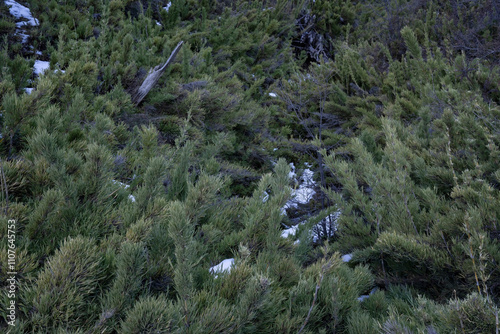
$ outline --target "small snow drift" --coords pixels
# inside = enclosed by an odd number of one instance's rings
[[[341,258],[343,262],[349,262],[352,258],[352,254],[350,253],[351,254],[346,254],[341,257]]]
[[[269,198],[269,193],[267,191],[264,191],[263,195],[262,193],[262,202],[265,203],[266,203]]]
[[[234,265],[234,258],[229,258],[231,259],[226,259],[214,266],[209,269],[209,272],[214,275],[215,279],[216,278],[218,277],[217,273],[218,274],[226,272],[230,272],[231,269]]]
[[[298,225],[296,225],[282,231],[281,236],[283,238],[288,238],[290,236],[295,236],[298,229]]]
[[[111,180],[113,184],[116,184],[125,189],[127,189],[131,186],[126,184],[125,184],[119,181],[112,179],[114,180]],[[128,199],[132,202],[136,202],[135,196],[134,196],[131,194],[129,194]]]
[[[371,295],[377,291],[378,291],[378,288],[376,287],[374,287],[370,292],[368,295],[362,295],[356,299],[360,302],[364,302],[363,301],[370,297],[370,295]]]
[[[16,30],[16,35],[20,36],[22,39],[21,43],[24,44],[26,43],[29,37],[29,35],[24,32],[26,31],[19,29]]]
[[[112,180],[112,181],[114,184],[118,184],[126,189],[130,187],[130,186],[121,182],[116,180]]]
[[[356,299],[360,302],[362,302],[368,298],[369,298],[369,295],[362,295]]]
[[[16,18],[16,35],[20,36],[22,44],[26,43],[29,37],[29,36],[23,28],[23,27],[28,26],[39,26],[39,21],[35,18],[34,18],[28,8],[12,0],[5,0],[5,5],[9,6],[9,10],[10,14]]]
[[[171,2],[168,2],[166,6],[162,8],[168,12],[172,4]]]
[[[296,177],[295,168],[294,164],[292,163],[289,164],[289,165],[291,169],[288,175],[289,178],[291,179]]]
[[[51,64],[47,61],[44,61],[36,60],[34,66],[34,73],[39,76],[49,69],[50,65]]]
[[[281,209],[281,215],[287,215],[287,209],[296,208],[300,205],[308,204],[316,193],[315,189],[316,183],[313,178],[314,172],[310,169],[312,165],[308,163],[304,164],[306,168],[303,171],[301,177],[297,179],[296,169],[293,163],[289,163],[290,167],[289,178],[299,184],[296,189],[292,189],[291,196],[292,197]],[[337,230],[337,221],[342,211],[337,210],[321,220],[321,221],[313,226],[309,235],[314,243],[325,237],[327,238],[331,238]],[[283,230],[281,235],[283,238],[287,238],[291,236],[295,236],[298,229],[298,225],[306,223],[307,218],[296,225]]]
[[[326,236],[327,238],[331,238],[337,230],[337,221],[341,213],[339,209],[337,211],[331,214],[323,219],[317,224],[312,228],[313,238],[313,242],[317,242],[321,237]]]
[[[21,21],[16,23],[16,26],[19,27],[26,25],[37,26],[39,25],[39,21],[35,18],[33,16],[28,8],[12,0],[5,0],[5,4],[10,7],[9,10],[10,14],[16,18],[17,19],[23,19],[27,21]]]
[[[300,183],[298,189],[293,189],[291,194],[292,198],[285,204],[281,210],[282,215],[286,215],[286,209],[290,208],[294,208],[301,204],[307,204],[313,197],[316,192],[313,188],[314,188],[316,184],[313,178],[314,173],[308,167],[303,172],[303,173],[300,179]],[[294,164],[290,163],[291,170],[289,173],[289,178],[292,179],[296,177],[295,168]]]
[[[292,195],[295,197],[295,202],[302,204],[307,204],[312,198],[315,193],[316,193],[314,189],[315,183],[313,179],[313,172],[308,168],[304,170],[301,178],[302,182],[298,189],[294,190]]]

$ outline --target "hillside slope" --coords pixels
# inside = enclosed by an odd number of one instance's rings
[[[500,289],[500,31],[500,6],[493,0],[298,1],[150,0],[0,1],[0,193],[0,283],[8,293],[0,295],[0,328],[16,333],[499,333],[498,312]],[[132,97],[152,69],[164,63],[181,40],[181,50],[145,98],[136,105]]]

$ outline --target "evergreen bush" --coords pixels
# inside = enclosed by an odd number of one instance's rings
[[[0,2],[0,227],[0,277],[8,278],[10,220],[15,219],[16,327],[10,326],[5,307],[0,312],[0,331],[28,333],[498,333],[498,308],[500,288],[500,170],[500,112],[498,12],[496,1],[290,1],[191,1],[193,0],[23,1],[40,25],[24,25]],[[149,70],[163,63],[180,40],[184,42],[183,50],[139,106],[132,103],[131,94],[144,80]],[[50,65],[43,75],[33,74],[34,61],[47,61]],[[304,189],[313,194],[307,202],[298,197]],[[5,306],[13,299],[2,293],[0,301]],[[218,272],[219,263],[232,265]],[[313,178],[305,186],[303,175]],[[23,44],[21,30],[29,36]],[[0,287],[9,288],[3,278]]]

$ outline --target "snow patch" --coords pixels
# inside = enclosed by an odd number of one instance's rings
[[[57,67],[54,72],[56,73],[58,72],[65,73],[65,70],[60,69],[60,64],[58,63],[57,62],[56,67]]]
[[[125,189],[127,189],[131,186],[126,184],[125,184],[119,181],[113,179],[112,182],[113,183],[118,185]],[[131,194],[129,194],[128,199],[132,202],[136,202],[136,197]]]
[[[312,240],[314,243],[318,242],[325,232],[324,226],[326,229],[326,233],[329,238],[333,236],[337,229],[337,220],[340,215],[340,210],[339,210],[324,218],[311,229],[310,236],[312,236]],[[307,219],[298,224],[282,231],[281,237],[286,238],[290,236],[295,236],[298,229],[299,225],[307,223]],[[347,254],[342,257],[343,262],[348,262],[352,258],[352,254]],[[298,239],[295,243],[297,243]]]
[[[286,209],[291,208],[296,208],[300,204],[307,204],[313,197],[316,192],[313,188],[314,188],[316,183],[313,179],[314,172],[308,168],[304,170],[299,183],[299,187],[291,191],[291,198],[281,209],[281,214],[286,216]],[[293,163],[289,164],[291,170],[288,175],[290,179],[296,179],[296,169]]]
[[[168,2],[166,6],[162,8],[168,12],[172,4],[171,2]]]
[[[130,186],[121,182],[116,180],[112,180],[113,183],[116,184],[117,184],[121,186],[125,189],[129,188]]]
[[[22,40],[21,41],[22,44],[25,44],[27,41],[29,37],[29,35],[25,33],[25,31],[20,29],[16,29],[16,35],[21,36]]]
[[[34,66],[34,73],[39,76],[40,75],[44,73],[50,66],[50,64],[48,61],[44,61],[36,60]]]
[[[368,295],[362,295],[356,299],[360,302],[364,302],[363,301],[370,297],[370,295],[371,295],[379,289],[376,287],[372,289]]]
[[[337,221],[341,213],[339,209],[337,211],[331,214],[323,219],[317,224],[312,228],[313,236],[313,242],[317,242],[325,233],[328,238],[332,237],[337,230]]]
[[[27,94],[31,94],[34,88],[24,88],[24,89]]]
[[[266,192],[268,191],[264,191],[262,197],[262,202],[265,203],[266,203],[269,198],[269,193]]]
[[[346,254],[341,257],[342,261],[345,262],[349,262],[352,258],[352,253],[348,253],[350,254]]]
[[[226,272],[228,272],[229,273],[231,269],[234,265],[234,258],[229,258],[231,259],[226,259],[221,262],[218,264],[212,267],[210,267],[209,272],[214,275],[215,279],[219,276],[216,274],[220,274]]]
[[[315,193],[314,189],[311,189],[315,186],[315,182],[313,179],[314,172],[308,168],[304,170],[304,171],[301,177],[302,181],[298,189],[292,192],[295,197],[295,201],[302,204],[307,204],[312,198]]]
[[[32,15],[30,9],[12,0],[5,0],[5,4],[10,7],[9,8],[9,13],[17,19],[23,19],[27,20],[27,22],[25,21],[17,22],[15,26],[20,27],[26,25],[37,26],[39,25],[39,21],[35,18]]]
[[[274,98],[278,97],[276,96],[278,95],[273,92],[269,93],[269,96]]]
[[[288,175],[290,179],[291,179],[296,177],[295,168],[295,167],[293,163],[290,163],[289,165],[291,169],[291,170]]]
[[[161,26],[163,25],[158,21],[156,19],[156,25]]]
[[[316,193],[314,189],[316,185],[313,177],[315,173],[311,170],[312,164],[308,163],[304,163],[305,167],[299,180],[297,180],[296,168],[293,163],[289,163],[290,169],[288,177],[300,185],[296,188],[291,190],[291,198],[281,209],[281,214],[286,215],[286,210],[292,208],[297,208],[299,204],[308,204]],[[318,242],[322,238],[326,236],[328,238],[332,237],[337,230],[337,221],[342,211],[338,210],[324,218],[312,228],[309,235],[314,243]],[[284,238],[295,235],[298,229],[298,225],[282,230],[281,236]],[[299,224],[303,224],[307,222],[307,219],[299,223]]]
[[[313,197],[316,192],[314,191],[315,182],[313,178],[314,173],[308,168],[304,170],[302,175],[300,179],[301,181],[298,188],[292,190],[291,195],[292,199],[287,202],[281,209],[282,214],[286,214],[286,209],[290,208],[294,208],[301,204],[307,204]],[[289,173],[289,177],[292,178],[296,177],[295,168],[292,162],[289,166],[293,169]]]
[[[366,299],[369,298],[370,295],[362,295],[356,299],[360,302],[362,302]]]
[[[283,238],[288,238],[290,236],[295,236],[298,229],[298,225],[296,225],[282,231],[281,236]]]

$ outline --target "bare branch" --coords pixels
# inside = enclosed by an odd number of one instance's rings
[[[170,63],[173,62],[182,45],[183,45],[183,41],[180,41],[176,47],[171,54],[167,61],[163,65],[159,65],[150,70],[147,76],[141,85],[132,95],[132,101],[137,107],[140,103],[149,92],[156,84]]]

